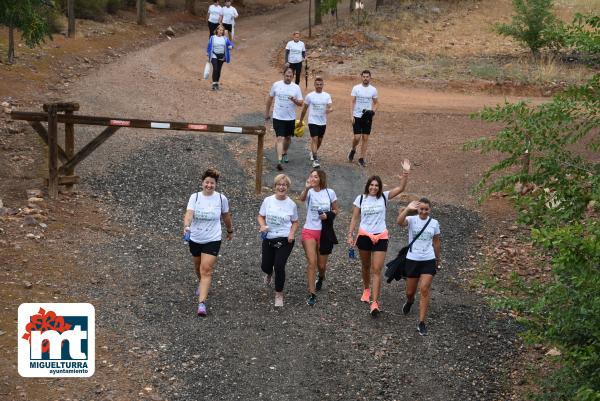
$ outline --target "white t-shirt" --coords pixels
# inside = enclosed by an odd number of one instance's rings
[[[266,224],[269,228],[267,232],[267,238],[270,239],[284,237],[288,237],[291,229],[292,223],[298,220],[298,211],[296,203],[288,197],[284,200],[277,200],[275,194],[264,199],[263,203],[261,205],[259,213],[261,216],[265,217]]]
[[[412,246],[412,250],[408,250],[407,259],[415,261],[426,261],[435,259],[435,253],[433,247],[433,237],[440,234],[439,222],[435,219],[432,218],[429,224],[423,233],[419,237]],[[423,220],[417,215],[413,216],[407,216],[406,220],[408,224],[409,244],[420,231],[428,220]]]
[[[362,194],[362,206],[361,203],[361,195],[357,196],[353,204],[360,209],[361,219],[360,224],[360,228],[371,234],[379,234],[386,230],[386,224],[385,220],[386,216],[386,203],[389,199],[389,191],[385,191],[381,197],[377,198],[374,196]]]
[[[270,96],[274,97],[273,116],[274,119],[283,120],[296,120],[296,104],[290,100],[291,95],[298,100],[303,100],[302,93],[300,87],[293,82],[289,84],[285,84],[283,80],[274,83],[270,91]]]
[[[321,210],[326,212],[331,211],[331,203],[337,200],[336,194],[332,189],[326,188],[317,192],[312,187],[308,191],[306,200],[305,200],[307,212],[306,221],[304,227],[305,229],[316,230],[322,230],[322,223],[317,210]]]
[[[351,96],[356,98],[355,106],[353,112],[353,117],[361,117],[363,113],[363,110],[372,110],[373,103],[373,99],[379,97],[376,89],[374,86],[370,85],[366,87],[360,84],[353,87],[351,94]]]
[[[211,37],[212,43],[212,53],[211,58],[216,58],[216,54],[225,54],[226,50],[226,40],[224,36],[218,36],[214,35]]]
[[[285,50],[289,50],[288,61],[290,63],[298,63],[303,61],[303,57],[302,53],[306,51],[305,44],[301,41],[296,42],[292,40],[287,43]]]
[[[326,92],[316,93],[318,92],[314,91],[309,93],[306,97],[305,102],[308,106],[308,123],[311,124],[322,125],[326,125],[327,121],[327,105],[332,104],[332,100],[330,95]]]
[[[213,4],[209,6],[208,11],[209,14],[208,21],[212,23],[218,23],[220,18],[223,14],[222,9],[222,7],[218,5]]]
[[[234,24],[234,19],[238,17],[239,16],[237,11],[234,7],[230,6],[231,7],[224,6],[226,7],[222,7],[222,13],[223,17],[222,22],[224,24]]]
[[[190,227],[191,231],[190,239],[194,242],[201,244],[221,240],[222,229],[220,221],[222,214],[229,212],[229,206],[227,198],[223,195],[215,191],[211,196],[204,196],[201,192],[192,194],[188,202],[187,209],[194,211],[192,222]]]

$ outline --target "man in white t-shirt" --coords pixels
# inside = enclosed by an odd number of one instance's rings
[[[348,155],[348,161],[352,162],[355,155],[357,146],[361,143],[358,163],[362,167],[366,167],[365,158],[367,150],[368,139],[371,132],[372,120],[378,106],[378,94],[376,88],[370,84],[371,74],[369,70],[364,70],[361,74],[362,84],[354,86],[351,93],[352,99],[352,107],[351,114],[353,129],[353,134],[352,147]]]
[[[305,45],[300,39],[300,32],[296,30],[293,34],[293,40],[289,41],[286,46],[285,51],[285,63],[286,67],[290,67],[293,69],[295,76],[295,83],[299,86],[302,68],[302,63],[306,56],[306,50]]]
[[[314,83],[315,91],[311,92],[306,96],[301,114],[300,121],[303,121],[308,110],[308,125],[311,138],[311,160],[313,161],[312,168],[320,168],[320,163],[318,159],[317,152],[321,145],[326,129],[327,119],[327,115],[333,111],[331,95],[323,91],[324,83],[322,77],[317,77]]]
[[[296,84],[292,82],[293,74],[292,69],[288,67],[284,72],[284,79],[273,84],[266,104],[265,123],[271,118],[270,115],[271,105],[273,105],[273,127],[276,136],[277,166],[276,166],[279,171],[283,170],[282,163],[289,163],[287,152],[291,143],[291,138],[294,134],[296,114],[296,106],[303,106],[303,99],[300,87]]]
[[[208,21],[209,35],[209,39],[213,35],[216,28],[221,22],[223,14],[222,13],[222,8],[219,3],[219,0],[214,0],[213,4],[209,6],[207,15]]]
[[[237,11],[235,7],[231,6],[231,0],[226,0],[225,5],[222,9],[222,23],[225,29],[227,37],[231,40],[233,40],[233,28],[235,24],[235,19],[239,16]]]

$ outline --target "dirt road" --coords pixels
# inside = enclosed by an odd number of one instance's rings
[[[122,229],[83,240],[79,268],[93,279],[94,285],[78,286],[77,297],[96,305],[101,366],[93,384],[72,384],[81,390],[83,399],[248,400],[500,400],[506,384],[502,378],[515,351],[515,324],[488,311],[483,301],[459,286],[456,278],[467,257],[477,252],[474,234],[482,228],[482,217],[472,210],[468,190],[489,160],[477,160],[459,150],[465,140],[484,134],[490,127],[468,119],[468,113],[504,100],[498,97],[460,95],[379,85],[376,78],[385,72],[373,71],[383,104],[376,117],[366,171],[344,161],[349,143],[350,90],[357,80],[326,76],[326,90],[332,94],[336,111],[332,114],[321,158],[344,208],[336,229],[344,233],[349,219],[349,203],[359,192],[367,173],[380,173],[391,187],[401,158],[408,157],[416,164],[408,191],[429,196],[435,201],[435,215],[442,223],[446,269],[436,277],[430,320],[431,336],[422,339],[415,332],[416,316],[401,315],[403,285],[384,286],[382,316],[374,321],[360,302],[360,268],[346,259],[344,246],[339,246],[331,258],[329,277],[314,309],[305,305],[304,258],[298,243],[289,262],[285,309],[273,310],[271,291],[259,285],[259,242],[254,219],[261,201],[252,194],[246,172],[249,142],[218,135],[197,135],[158,131],[120,131],[80,166],[86,188],[106,202],[109,218]],[[195,33],[134,53],[93,73],[72,87],[72,98],[81,104],[81,113],[213,123],[262,124],[265,98],[272,82],[281,78],[271,62],[274,49],[285,41],[293,29],[303,28],[306,4],[297,4],[264,16],[240,19],[232,65],[225,65],[221,92],[210,92],[210,83],[200,78],[205,59],[206,31]],[[180,219],[188,195],[197,190],[199,172],[211,164],[225,172],[221,188],[234,204],[236,239],[222,249],[209,305],[210,318],[199,320],[194,314],[193,277],[188,254],[179,241]],[[288,171],[297,191],[310,167],[304,139],[293,144]],[[272,137],[268,139],[266,183],[273,174]],[[391,226],[394,247],[407,240],[405,231]],[[390,226],[398,206],[392,202],[387,214]],[[90,138],[96,130],[81,130],[77,135]]]

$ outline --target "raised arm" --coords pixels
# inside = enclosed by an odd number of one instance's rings
[[[406,219],[407,216],[409,211],[417,211],[420,203],[417,201],[412,201],[407,206],[400,211],[396,221],[398,225],[404,226],[407,224]]]
[[[403,172],[401,176],[400,177],[400,181],[399,185],[391,190],[390,189],[389,195],[389,199],[391,199],[397,196],[405,190],[407,184],[408,178],[410,171],[410,163],[408,159],[404,159],[402,163]]]

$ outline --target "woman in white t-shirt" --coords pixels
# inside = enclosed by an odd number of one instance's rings
[[[202,191],[192,194],[189,199],[186,212],[183,220],[184,228],[184,235],[189,234],[190,238],[188,242],[195,269],[199,282],[196,292],[199,304],[197,312],[198,316],[206,316],[207,312],[205,303],[207,298],[212,278],[212,274],[216,263],[221,244],[222,235],[221,218],[225,224],[227,231],[227,239],[231,240],[233,236],[233,229],[228,200],[225,196],[215,190],[220,174],[216,169],[207,169],[202,176]]]
[[[213,4],[209,6],[207,14],[208,21],[209,35],[209,39],[213,35],[218,25],[221,23],[223,15],[222,8],[219,3],[219,0],[214,0]]]
[[[275,274],[275,307],[283,307],[283,290],[285,282],[285,267],[295,242],[295,233],[298,227],[298,212],[296,203],[286,195],[291,183],[289,177],[283,174],[278,174],[274,180],[274,190],[275,194],[265,198],[261,205],[258,218],[262,240],[262,254],[261,269],[265,274],[264,281],[267,286],[271,284],[273,273]]]
[[[305,202],[307,211],[306,221],[301,232],[302,242],[308,263],[307,268],[307,276],[309,297],[307,301],[308,305],[313,306],[316,302],[316,291],[321,289],[326,273],[326,266],[329,254],[331,254],[334,242],[329,241],[328,246],[322,247],[322,230],[325,221],[332,222],[338,212],[338,205],[335,191],[327,187],[327,178],[325,172],[319,169],[313,169],[306,181],[305,186],[300,195],[300,200]]]
[[[398,186],[389,191],[383,191],[383,185],[379,176],[373,176],[368,179],[364,189],[364,193],[356,197],[347,239],[348,245],[356,245],[359,251],[362,268],[362,276],[364,289],[361,298],[361,302],[370,303],[370,312],[372,316],[377,316],[379,312],[379,298],[381,286],[381,274],[384,263],[388,245],[388,233],[385,220],[388,201],[403,192],[406,187],[410,170],[410,162],[406,159],[402,162],[403,172]],[[358,237],[354,240],[354,231],[359,218],[360,222],[358,233]]]
[[[420,295],[419,316],[417,328],[420,335],[427,335],[427,329],[425,321],[430,298],[430,290],[433,278],[440,266],[441,256],[441,245],[439,221],[430,217],[431,203],[427,198],[422,198],[418,201],[410,202],[408,206],[401,211],[397,219],[398,225],[408,225],[409,244],[417,237],[407,253],[405,271],[407,277],[406,290],[407,300],[403,306],[403,314],[408,314],[414,301],[418,284],[420,286]],[[418,215],[408,216],[409,212],[418,212]]]

